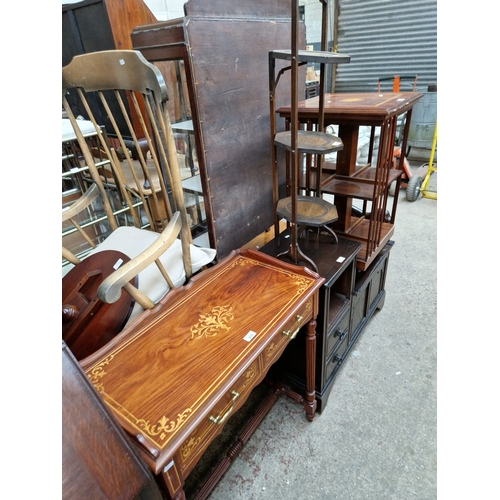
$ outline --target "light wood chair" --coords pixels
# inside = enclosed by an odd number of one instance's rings
[[[94,325],[91,329],[88,317],[96,317],[96,307],[117,302],[124,289],[135,302],[132,312],[128,311],[126,320],[130,322],[145,310],[152,308],[169,289],[186,283],[192,275],[214,260],[215,250],[193,246],[184,199],[174,137],[166,107],[167,92],[161,73],[137,51],[113,51],[91,53],[76,57],[62,71],[62,104],[75,133],[82,163],[88,167],[81,176],[90,187],[72,204],[63,211],[63,224],[70,224],[86,243],[88,250],[78,255],[63,244],[63,258],[75,266],[63,279],[67,282],[76,269],[98,253],[120,251],[128,261],[109,273],[86,271],[85,280],[75,280],[88,282],[91,276],[99,275],[99,284],[76,289],[74,285],[62,292],[72,299],[63,306],[63,339],[72,350],[81,335],[89,335],[88,330],[97,331],[104,328]],[[85,119],[92,123],[96,132],[90,142],[81,132],[76,114],[83,113]],[[96,229],[89,230],[88,220],[99,221],[96,227],[106,228],[96,237]],[[98,123],[96,116],[105,116],[108,124]],[[86,347],[76,358],[91,354]],[[92,350],[100,343],[92,341]],[[64,332],[71,330],[70,339]]]

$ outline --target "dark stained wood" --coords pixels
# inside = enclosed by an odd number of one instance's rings
[[[215,17],[219,19],[235,19],[242,18],[255,20],[257,15],[269,19],[289,19],[290,15],[289,8],[282,8],[286,3],[279,0],[271,2],[263,2],[259,0],[251,2],[243,0],[219,0],[213,1],[207,0],[189,0],[184,7],[186,16],[193,17],[207,17],[205,18]]]
[[[347,93],[325,94],[324,125],[339,125],[338,135],[345,147],[337,153],[336,170],[333,178],[323,185],[323,192],[335,195],[335,203],[338,213],[338,219],[332,227],[337,234],[363,242],[363,250],[358,253],[357,268],[365,271],[392,236],[394,229],[387,224],[385,216],[389,186],[392,181],[396,180],[397,185],[390,217],[390,225],[395,224],[398,195],[405,154],[402,154],[397,165],[394,160],[394,141],[398,116],[407,113],[401,151],[405,152],[412,108],[423,94],[415,92],[390,92],[386,93]],[[359,126],[381,127],[379,150],[376,164],[372,170],[365,170],[360,173],[356,163]],[[318,124],[317,116],[320,103],[319,96],[298,103],[298,121],[310,127]],[[373,208],[370,218],[362,221],[353,216],[353,198],[372,202]],[[292,113],[292,106],[285,106],[278,109],[278,114],[290,123]]]
[[[277,385],[259,407],[256,412],[246,425],[244,429],[233,444],[229,449],[225,457],[221,461],[203,485],[197,492],[193,500],[205,500],[232,463],[242,450],[244,446],[272,407],[283,390],[282,386]]]
[[[351,239],[364,243],[368,238],[369,227],[370,221],[365,219],[361,220],[352,216],[353,222],[348,232],[338,232],[338,234]],[[394,224],[383,222],[381,225],[381,232],[380,243],[379,245],[382,249],[394,234]],[[377,253],[368,254],[365,244],[358,254],[359,261],[363,263],[361,267],[358,263],[358,268],[367,269],[376,257]]]
[[[268,63],[269,51],[280,47],[287,48],[290,42],[290,9],[288,0],[246,2],[227,0],[190,0],[185,6],[186,18],[136,27],[131,35],[134,47],[152,62],[184,58],[189,89],[195,137],[211,246],[217,250],[219,258],[223,258],[274,224],[274,213],[270,164]],[[277,97],[277,106],[289,103],[290,89],[289,76],[284,75]],[[305,91],[305,65],[301,70],[301,96]],[[283,163],[281,193],[285,196],[284,167]],[[302,24],[300,35],[305,49],[305,30]],[[287,65],[287,61],[279,61],[279,68]],[[280,124],[280,131],[284,129],[284,124]]]
[[[301,247],[308,256],[315,261],[321,275],[326,279],[320,291],[320,307],[317,318],[315,356],[315,386],[317,405],[320,412],[324,409],[333,381],[333,375],[329,371],[331,367],[330,359],[347,345],[349,330],[357,252],[362,248],[361,243],[340,237],[338,244],[333,244],[331,238],[324,235],[316,236],[310,235],[299,240]],[[282,380],[295,389],[299,388],[307,392],[312,389],[306,389],[307,369],[303,354],[310,340],[307,331],[300,331],[297,342],[289,345],[272,370],[271,377],[277,381]],[[264,246],[261,251],[275,256],[286,248],[286,239],[278,249],[273,241]]]
[[[298,151],[302,153],[319,154],[325,154],[341,150],[343,146],[342,142],[336,137],[329,134],[303,130],[299,130],[297,133],[297,137]],[[289,131],[276,133],[274,140],[275,144],[279,144],[284,147],[289,151],[291,150],[292,137]]]
[[[83,1],[62,6],[62,67],[68,65],[74,56],[97,51],[119,49],[117,50],[132,49],[132,42],[130,34],[137,24],[153,23],[157,21],[143,0],[83,0]],[[113,129],[105,111],[96,97],[90,101],[92,111],[98,118],[99,123],[105,125],[108,131]],[[74,90],[68,92],[68,99],[76,114],[80,114],[86,117],[87,113],[83,107],[78,107],[78,102],[73,96]],[[137,135],[142,136],[141,127],[134,112],[132,118]],[[125,124],[120,119],[119,127],[127,137],[128,130]],[[113,110],[119,105],[114,98],[109,98]]]
[[[325,193],[366,200],[371,200],[373,197],[373,186],[375,175],[375,167],[371,167],[361,172],[359,171],[352,176],[345,176],[337,175],[330,178],[328,182],[324,182],[322,191]],[[389,175],[389,184],[395,180],[401,175],[401,171],[392,168]]]
[[[84,372],[63,341],[62,349],[62,500],[99,500],[126,499],[161,500],[161,494],[150,471],[142,460],[136,454],[130,442],[84,373]]]
[[[306,328],[306,347],[306,392],[304,406],[311,408],[307,413],[307,419],[311,422],[314,416],[316,410],[317,404],[315,393],[315,370],[316,348],[316,322],[314,319],[309,322]]]
[[[296,217],[297,224],[313,227],[322,227],[335,221],[338,216],[335,206],[318,197],[306,196],[298,196],[296,201],[298,213]],[[276,211],[279,216],[287,220],[291,220],[292,208],[292,199],[289,197],[279,200]]]
[[[129,257],[121,252],[108,250],[96,253],[86,258],[62,278],[62,337],[76,358],[80,360],[91,354],[108,342],[122,330],[131,314],[135,301],[128,293],[123,293],[116,303],[110,304],[104,303],[98,298],[97,293],[99,286],[110,274],[116,270],[116,265],[120,260],[122,264],[131,261]],[[138,284],[137,275],[131,282],[136,288]]]
[[[62,5],[62,37],[63,41],[62,50],[62,66],[66,66],[75,55],[102,50],[122,49],[132,49],[132,43],[130,35],[134,27],[140,24],[153,23],[157,21],[155,17],[143,0],[84,0],[77,3]]]
[[[385,282],[388,269],[389,254],[394,242],[389,241],[364,271],[356,270],[356,259],[363,246],[360,242],[340,237],[338,244],[332,244],[330,237],[323,235],[316,237],[310,236],[299,240],[302,248],[317,265],[320,275],[326,279],[320,291],[320,306],[317,318],[316,366],[315,383],[317,411],[321,413],[325,408],[337,374],[370,319],[376,310],[382,309],[385,298]],[[306,391],[306,378],[307,369],[304,358],[304,352],[308,339],[303,329],[294,343],[289,344],[283,354],[272,368],[271,376],[277,385],[281,380],[290,388],[300,393]],[[270,242],[260,249],[270,255],[276,255],[286,249],[286,240],[282,240],[281,246],[277,247],[275,241]],[[291,395],[295,401],[297,396]]]
[[[262,381],[270,368],[303,325],[307,324],[311,343],[304,354],[307,363],[314,363],[315,321],[318,309],[318,291],[324,280],[307,268],[294,266],[259,252],[247,250],[234,252],[215,266],[195,277],[185,286],[170,291],[154,309],[149,310],[99,351],[81,362],[87,375],[123,427],[130,435],[153,472],[161,475],[161,480],[172,498],[182,498],[183,479],[188,475],[210,443],[221,431],[226,418],[241,407],[254,387]],[[303,404],[308,419],[313,420],[315,411],[314,391],[305,394]],[[314,380],[308,380],[308,387],[314,387]],[[314,379],[314,366],[310,372]]]

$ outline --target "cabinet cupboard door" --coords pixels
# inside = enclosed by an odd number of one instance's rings
[[[384,265],[383,265],[374,273],[373,278],[370,285],[368,301],[368,310],[375,306],[375,303],[378,296],[382,289],[383,281],[386,265],[385,265],[387,261],[384,261]]]

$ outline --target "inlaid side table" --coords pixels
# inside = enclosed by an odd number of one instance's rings
[[[308,420],[312,421],[316,412],[315,379],[316,317],[318,313],[319,290],[325,280],[309,269],[288,264],[265,254],[251,250],[233,251],[227,258],[195,277],[184,287],[171,290],[155,308],[144,313],[106,346],[81,362],[88,377],[137,447],[143,457],[173,500],[185,499],[184,481],[213,439],[219,434],[230,415],[241,407],[254,387],[262,381],[270,368],[302,327],[306,326],[306,392],[293,399],[303,404]],[[258,419],[250,424],[254,430],[266,413],[258,410]],[[264,403],[268,410],[272,405]]]

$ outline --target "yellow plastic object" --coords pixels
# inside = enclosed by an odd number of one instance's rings
[[[437,133],[438,127],[436,122],[436,124],[431,151],[427,172],[426,176],[425,176],[420,189],[423,197],[437,200],[437,191],[432,191],[428,190],[429,179],[433,172],[437,172],[437,167],[433,166],[434,155],[437,142]]]

